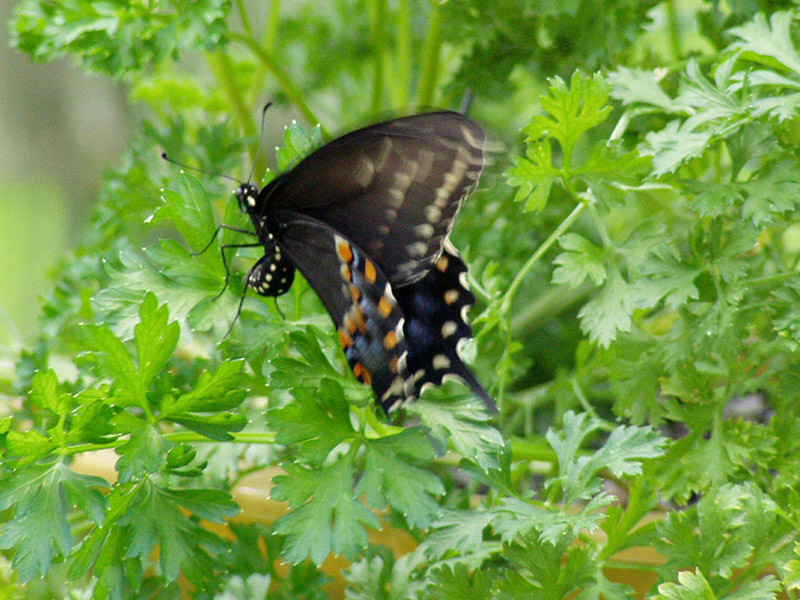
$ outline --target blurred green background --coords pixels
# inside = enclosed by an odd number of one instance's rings
[[[33,63],[29,57],[9,47],[8,24],[15,1],[0,0],[0,168],[0,343],[0,347],[15,347],[33,337],[40,308],[40,297],[47,287],[47,275],[78,241],[102,181],[102,172],[118,163],[131,135],[132,117],[124,88],[105,78],[89,76],[65,60],[47,64]]]

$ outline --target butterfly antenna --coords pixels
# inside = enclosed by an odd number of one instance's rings
[[[162,151],[161,156],[162,159],[183,169],[197,172],[210,177],[219,177],[233,181],[238,184],[240,183],[238,179],[225,174],[206,171],[202,169],[190,166],[184,163],[182,163],[168,156],[167,153]]]
[[[267,109],[273,104],[270,100],[264,107],[262,111],[259,142],[258,148],[252,164],[251,171],[247,180],[249,184],[252,180],[255,169],[263,148],[264,134],[265,129],[266,115]]]
[[[471,88],[467,88],[464,96],[461,103],[460,112],[465,115],[467,114],[471,106],[473,97]]]

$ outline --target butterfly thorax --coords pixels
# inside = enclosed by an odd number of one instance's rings
[[[250,271],[246,279],[246,285],[253,289],[259,294],[265,296],[278,296],[287,292],[293,283],[295,272],[295,268],[289,259],[284,255],[278,242],[279,225],[272,215],[264,211],[259,200],[259,190],[253,183],[244,183],[235,191],[241,210],[250,216],[260,242],[264,248],[264,255]]]

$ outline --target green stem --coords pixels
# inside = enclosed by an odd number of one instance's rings
[[[509,314],[511,304],[519,288],[526,277],[541,258],[555,243],[573,224],[580,216],[589,205],[589,200],[584,200],[578,204],[572,212],[551,234],[526,262],[519,271],[510,285],[504,296],[502,303],[502,313]]]
[[[418,106],[423,107],[429,107],[434,105],[434,93],[438,77],[440,53],[442,41],[441,36],[441,15],[438,0],[430,0],[431,9],[428,30],[422,56],[422,70]]]
[[[243,28],[245,32],[248,36],[252,37],[252,29],[251,25],[244,0],[236,0],[236,4],[242,21]]]
[[[115,448],[127,442],[127,438],[122,440],[114,440],[116,441],[102,444],[98,443],[92,443],[78,444],[64,448],[61,451],[62,456],[65,456],[77,454],[85,452],[95,451],[104,449]]]
[[[668,27],[670,46],[673,56],[676,61],[681,59],[682,54],[680,36],[680,31],[679,22],[675,0],[669,0],[666,4]]]
[[[752,278],[744,282],[748,287],[761,286],[771,286],[782,283],[798,276],[798,273],[794,271],[787,272],[774,275]]]
[[[280,0],[273,0],[269,13],[267,23],[262,36],[261,45],[268,53],[273,54],[278,34],[280,22],[280,14],[281,4]],[[264,82],[267,78],[266,76],[269,70],[263,63],[258,63],[258,68],[253,74],[251,80],[255,82]],[[262,99],[262,85],[253,85],[248,96],[250,106]]]
[[[512,436],[511,441],[512,456],[514,461],[537,461],[549,463],[550,467],[557,462],[558,458],[555,452],[549,445],[545,445],[544,442],[537,444],[533,443],[527,439]]]
[[[596,227],[602,239],[604,248],[609,249],[613,249],[614,245],[603,220],[600,216],[597,210],[596,204],[593,201],[589,206],[589,210]]]
[[[275,444],[275,434],[271,432],[239,432],[229,434],[234,438],[228,443],[249,444]],[[72,455],[87,452],[120,447],[128,442],[127,437],[106,443],[93,443],[77,444],[63,449],[62,455]],[[219,443],[219,441],[207,437],[191,431],[178,431],[164,434],[164,438],[173,442],[184,443]]]
[[[597,420],[600,424],[600,428],[606,432],[610,432],[614,430],[615,426],[599,416],[585,395],[576,377],[573,376],[569,379],[572,390],[583,410],[593,418]]]
[[[275,444],[275,434],[272,432],[230,432],[233,439],[228,441],[229,443],[250,444]],[[169,440],[174,442],[201,443],[219,443],[219,442],[197,433],[190,431],[179,431],[175,432],[167,433],[163,436]]]
[[[565,285],[553,286],[544,291],[532,302],[519,307],[515,311],[511,322],[512,328],[520,338],[525,338],[532,332],[556,316],[568,310],[575,304],[583,300],[595,287],[592,282],[587,281],[575,289]]]
[[[240,124],[242,131],[248,136],[254,135],[256,131],[251,115],[240,92],[240,88],[236,83],[233,77],[233,68],[229,56],[223,52],[218,50],[208,56],[208,59],[214,73],[230,103],[232,110]]]
[[[369,0],[372,35],[373,59],[373,86],[370,112],[374,115],[379,113],[383,106],[384,78],[385,43],[387,38],[386,31],[386,13],[387,11],[386,0]]]
[[[263,38],[262,44],[267,52],[272,53],[274,48],[277,37],[280,22],[281,0],[273,0],[270,10],[267,24]]]
[[[586,195],[575,208],[572,212],[532,255],[519,271],[510,285],[501,302],[499,311],[501,316],[500,323],[505,334],[505,352],[508,353],[513,341],[511,317],[511,306],[516,293],[527,275],[541,258],[559,238],[562,234],[568,230],[592,201],[592,196]],[[506,367],[501,367],[498,371],[497,384],[498,397],[503,399],[510,370]],[[502,365],[509,365],[508,357],[504,354],[500,361]],[[491,325],[480,332],[479,337],[483,336],[491,329]]]
[[[397,83],[392,88],[396,90],[395,101],[396,105],[404,109],[408,108],[409,96],[411,85],[411,45],[412,41],[411,28],[411,0],[400,0],[397,22]]]
[[[235,32],[229,32],[229,37],[232,41],[236,41],[248,47],[259,60],[267,67],[283,90],[296,106],[309,124],[316,124],[320,121],[305,101],[301,90],[294,83],[272,54],[263,48],[253,39]],[[320,123],[323,135],[327,140],[331,137],[325,126]]]

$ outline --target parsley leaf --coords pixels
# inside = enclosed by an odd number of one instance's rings
[[[576,71],[571,78],[569,86],[560,78],[550,80],[549,95],[541,97],[542,107],[549,115],[534,116],[531,121],[522,131],[527,134],[526,158],[514,157],[514,166],[506,172],[506,179],[510,185],[519,188],[515,197],[516,201],[526,201],[526,211],[543,210],[554,182],[561,181],[571,187],[575,180],[583,181],[584,185],[605,185],[615,182],[629,182],[635,180],[635,174],[648,162],[633,156],[624,156],[608,148],[596,148],[588,159],[582,163],[578,162],[576,148],[579,142],[589,130],[604,122],[612,108],[608,105],[609,89],[600,76],[588,77]],[[559,166],[555,164],[553,153],[553,143],[558,143],[563,163]]]
[[[12,564],[19,574],[22,581],[27,582],[46,573],[54,559],[62,560],[69,557],[73,543],[69,518],[73,506],[78,505],[84,514],[96,524],[102,524],[108,503],[98,488],[108,488],[108,483],[101,478],[76,473],[60,461],[52,464],[30,465],[0,479],[0,511],[14,507],[14,518],[5,524],[0,532],[0,549],[16,548]]]
[[[287,536],[284,546],[283,560],[292,563],[298,563],[309,557],[319,566],[331,552],[350,558],[356,557],[369,540],[364,525],[377,529],[381,526],[377,518],[360,500],[352,487],[355,473],[352,454],[348,454],[332,464],[311,470],[298,465],[285,464],[287,474],[276,477],[272,495],[273,499],[289,501],[293,510],[279,520],[274,527],[275,533]]]
[[[414,465],[411,461],[427,461],[436,456],[422,428],[413,428],[391,436],[365,442],[366,455],[364,473],[356,488],[356,494],[365,493],[370,505],[377,508],[383,508],[389,503],[403,515],[411,527],[426,528],[440,509],[435,496],[445,493],[445,489],[438,477],[426,469]]]

